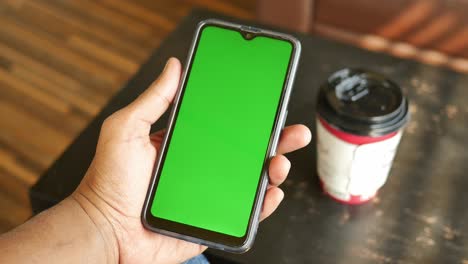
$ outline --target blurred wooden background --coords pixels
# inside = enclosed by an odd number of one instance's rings
[[[449,67],[456,70],[468,72],[468,17],[466,13],[468,2],[461,0],[406,0],[386,1],[358,0],[354,1],[338,0],[170,0],[82,0],[78,1],[54,0],[1,0],[0,5],[0,234],[25,221],[31,215],[27,190],[99,111],[116,91],[129,79],[139,66],[158,46],[164,38],[193,7],[204,7],[239,18],[256,19],[294,29],[344,41],[367,48]]]

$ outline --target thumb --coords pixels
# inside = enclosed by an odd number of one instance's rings
[[[167,109],[174,98],[178,87],[181,74],[181,65],[178,59],[174,58],[170,58],[167,62],[165,67],[158,79],[153,82],[145,92],[140,95],[137,99],[128,106],[134,114],[134,117],[149,124],[156,122]]]

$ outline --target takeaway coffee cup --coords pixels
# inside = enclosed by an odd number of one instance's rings
[[[402,134],[402,129],[409,119],[408,102],[398,85],[379,74],[359,69],[346,69],[333,73],[320,88],[317,105],[317,165],[318,173],[324,192],[336,200],[350,204],[358,204],[363,203],[373,198],[386,181]]]

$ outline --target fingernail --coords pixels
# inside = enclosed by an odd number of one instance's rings
[[[285,196],[285,195],[284,191],[281,190],[282,195],[281,196],[280,202],[283,201],[283,200]]]

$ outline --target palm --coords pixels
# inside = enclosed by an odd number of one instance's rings
[[[141,137],[127,138],[123,135],[113,137],[108,139],[106,134],[102,133],[98,145],[95,158],[89,172],[94,177],[86,177],[89,187],[100,194],[108,208],[107,210],[111,211],[120,232],[119,245],[120,258],[123,263],[143,263],[142,259],[147,263],[154,263],[181,262],[204,251],[206,247],[154,233],[145,229],[141,223],[140,217],[143,204],[151,176],[154,162],[162,140],[163,130],[149,137]],[[167,254],[157,254],[163,251]],[[165,255],[165,259],[160,258]]]

